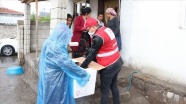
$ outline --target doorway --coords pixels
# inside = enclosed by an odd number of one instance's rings
[[[117,14],[121,14],[120,13],[120,0],[98,0],[98,13],[103,13],[104,15],[104,22],[107,23],[106,13],[105,15],[105,13],[106,9],[110,7],[110,8],[114,8]],[[119,15],[118,16],[119,19]]]

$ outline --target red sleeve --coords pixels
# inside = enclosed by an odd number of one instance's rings
[[[74,30],[78,31],[82,31],[84,25],[84,21],[81,16],[80,16],[76,18],[74,24]]]

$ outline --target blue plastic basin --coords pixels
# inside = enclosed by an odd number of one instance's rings
[[[6,72],[6,74],[20,74],[24,73],[24,71],[21,66],[16,66],[12,67],[9,67]]]

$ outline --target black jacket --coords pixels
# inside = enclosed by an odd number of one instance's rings
[[[102,38],[97,35],[94,35],[92,39],[92,45],[90,49],[89,48],[89,52],[86,53],[88,53],[85,60],[81,65],[82,68],[87,68],[87,67],[91,61],[95,59],[98,52],[101,47],[102,47],[103,43],[103,42]]]
[[[80,66],[83,68],[87,68],[89,64],[91,61],[96,59],[96,56],[103,44],[103,40],[100,36],[96,35],[93,35],[91,49],[90,47],[89,52],[87,52],[86,58],[82,64]],[[120,56],[120,59],[113,64],[121,64],[119,65],[120,67],[123,63],[123,60],[121,58]],[[103,26],[99,26],[97,30],[95,31],[97,31]]]
[[[95,59],[98,52],[102,46],[103,45],[103,41],[101,37],[97,35],[94,35],[92,41],[92,45],[89,51],[90,52],[86,52],[88,53],[85,60],[81,65],[82,68],[87,68],[90,62]],[[120,57],[118,61],[117,61],[110,66],[108,66],[108,68],[112,67],[112,65],[116,65],[121,67],[123,65],[123,61],[121,57]]]

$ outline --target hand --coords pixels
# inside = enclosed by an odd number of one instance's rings
[[[84,64],[81,64],[80,67],[85,68],[89,67],[88,66]]]
[[[71,52],[72,50],[68,44],[68,52]]]

